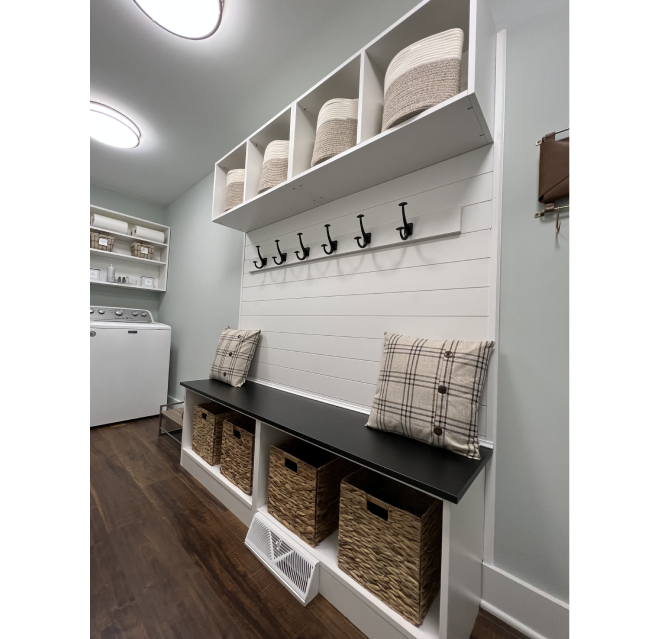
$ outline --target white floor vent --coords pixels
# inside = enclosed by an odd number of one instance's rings
[[[319,579],[319,562],[309,554],[297,543],[290,537],[274,530],[272,526],[261,513],[256,513],[252,521],[245,542],[247,546],[289,590],[303,605],[307,605],[318,593]]]

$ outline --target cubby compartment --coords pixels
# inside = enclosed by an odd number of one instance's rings
[[[277,140],[291,140],[291,106],[287,108],[274,118],[247,140],[246,171],[245,194],[245,203],[256,197],[273,191],[278,185],[261,194],[258,193],[265,153],[268,144]],[[291,177],[291,144],[289,150],[287,179],[281,184],[285,184]]]
[[[451,29],[460,28],[464,35],[461,69],[462,82],[459,92],[467,89],[467,77],[469,42],[470,4],[469,0],[431,0],[423,6],[411,12],[365,49],[362,55],[362,97],[360,113],[360,126],[358,132],[358,143],[363,142],[381,133],[384,101],[384,85],[386,72],[394,57],[407,47],[425,38]]]
[[[243,142],[222,159],[217,162],[215,167],[213,209],[213,219],[217,218],[225,212],[225,208],[227,187],[227,178],[229,171],[236,169],[246,169],[246,156],[247,142]],[[243,203],[245,200],[245,184],[243,190]]]
[[[296,102],[293,107],[294,112],[292,170],[293,177],[312,169],[312,158],[316,136],[319,113],[322,107],[330,100],[339,98],[352,99],[359,99],[360,71],[360,58],[359,53],[323,80]]]
[[[423,0],[407,14],[316,85],[246,141],[245,203],[219,215],[221,203],[214,202],[213,221],[228,227],[248,232],[492,143],[494,127],[495,66],[497,37],[488,0]],[[418,93],[398,90],[398,100],[392,100],[393,117],[387,119],[389,127],[382,131],[386,72],[390,63],[403,50],[425,38],[460,28],[463,40],[443,43],[448,49],[435,61],[444,63],[418,72],[429,78],[427,95],[411,104],[407,97]],[[358,99],[356,144],[334,154],[335,148],[343,148],[343,138],[349,138],[348,130],[327,136],[328,146],[315,156],[315,166],[311,167],[320,108],[332,98]],[[288,176],[285,182],[258,194],[265,149],[268,143],[276,139],[289,140]],[[461,57],[458,87],[452,64],[460,50]],[[416,59],[411,60],[409,68],[417,68]],[[334,120],[343,117],[340,110]],[[411,76],[412,86],[418,82]]]

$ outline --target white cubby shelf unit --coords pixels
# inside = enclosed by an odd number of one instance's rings
[[[96,214],[128,223],[129,227],[137,225],[164,233],[165,242],[158,242],[139,238],[133,235],[107,230],[90,224],[90,231],[114,237],[113,251],[106,251],[90,248],[90,269],[100,269],[100,281],[96,282],[92,281],[90,285],[136,289],[144,291],[166,292],[170,237],[170,227],[121,213],[90,205],[90,216]],[[153,246],[155,251],[152,260],[131,255],[131,244],[137,241]],[[126,276],[136,280],[136,285],[107,282],[107,271],[110,264],[114,265],[117,278]],[[142,276],[155,278],[155,285],[153,289],[140,286],[140,280]]]
[[[256,421],[253,467],[253,495],[247,495],[224,476],[219,465],[211,466],[192,450],[193,415],[195,405],[214,401],[209,397],[186,388],[185,403],[182,436],[181,465],[230,511],[248,527],[256,513],[262,513],[270,527],[285,539],[292,538],[321,564],[319,593],[370,639],[469,639],[479,607],[481,580],[481,555],[483,547],[484,501],[485,473],[481,471],[457,504],[442,499],[443,516],[440,590],[420,626],[415,627],[338,567],[338,534],[337,530],[313,549],[268,513],[268,482],[271,445],[292,438],[291,434],[260,420]]]
[[[216,163],[212,219],[216,223],[247,232],[439,162],[493,142],[496,33],[488,0],[425,0]],[[421,39],[454,28],[462,28],[464,36],[460,91],[457,95],[388,130],[381,133],[384,76],[389,64],[398,52]],[[319,110],[326,101],[333,98],[358,98],[357,145],[310,169]],[[288,180],[261,194],[257,194],[265,146],[276,139],[289,139]],[[244,203],[224,212],[227,171],[237,168],[246,168]]]

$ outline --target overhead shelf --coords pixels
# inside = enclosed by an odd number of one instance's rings
[[[494,93],[495,32],[486,0],[425,0],[400,20],[245,141],[216,163],[212,220],[218,224],[248,232],[491,143]],[[455,27],[463,29],[465,37],[462,65],[462,87],[458,94],[389,130],[380,132],[383,104],[383,78],[389,62],[402,48],[431,35]],[[330,97],[353,97],[359,98],[357,145],[315,167],[309,168],[319,107]],[[289,171],[287,181],[261,194],[256,194],[264,146],[275,138],[290,140]],[[226,175],[231,168],[246,168],[244,203],[223,213]]]
[[[124,284],[120,283],[107,282],[103,281],[97,282],[91,281],[90,284],[93,285],[107,286],[114,287],[127,288],[142,291],[161,292],[165,292],[165,289],[159,288],[153,288],[141,287],[137,285]]]

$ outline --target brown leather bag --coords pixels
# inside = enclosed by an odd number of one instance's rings
[[[539,187],[539,196],[538,201],[544,204],[546,213],[554,210],[554,204],[555,200],[569,195],[569,137],[556,141],[554,132],[544,136],[541,141],[540,148]]]

